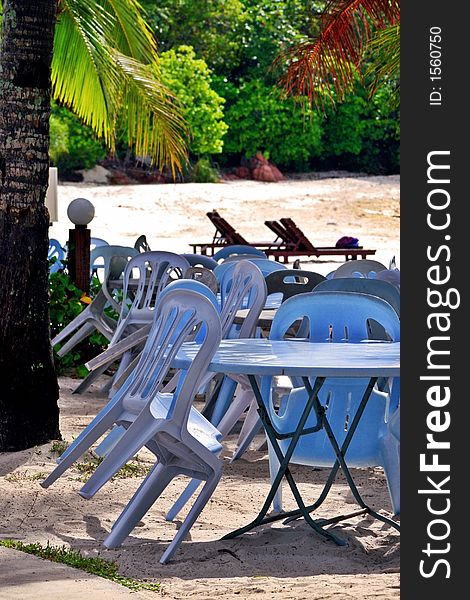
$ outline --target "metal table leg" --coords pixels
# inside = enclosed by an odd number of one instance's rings
[[[389,524],[399,530],[400,528],[399,524],[391,519],[380,514],[375,511],[366,504],[362,498],[354,482],[344,457],[358,425],[377,380],[377,378],[371,378],[362,398],[343,443],[340,448],[329,423],[316,394],[314,396],[314,405],[317,415],[321,415],[322,426],[325,430],[336,456],[336,460],[332,468],[327,481],[317,501],[311,505],[307,507],[308,512],[312,512],[321,505],[327,496],[334,481],[339,468],[341,466],[349,486],[354,497],[361,508],[361,510],[353,514],[370,514],[377,519]],[[284,514],[288,517],[284,522],[284,524],[303,516],[303,511],[297,510]],[[309,396],[314,394],[314,389],[311,385],[308,377],[303,377],[302,379]]]
[[[277,490],[283,477],[285,476],[299,507],[299,512],[316,532],[339,545],[345,545],[344,541],[326,530],[312,519],[302,499],[288,466],[291,457],[301,435],[317,431],[322,427],[324,409],[318,400],[317,395],[326,378],[317,378],[313,387],[309,386],[309,397],[295,431],[288,434],[279,435],[274,428],[267,413],[256,379],[252,374],[248,377],[258,404],[259,412],[268,437],[280,462],[280,467],[266,499],[257,517],[249,524],[226,535],[221,539],[231,539],[248,531],[260,525],[285,518],[286,514],[272,516],[265,518]],[[303,429],[313,407],[317,413],[318,421],[318,426]],[[285,455],[283,455],[277,440],[283,438],[292,438]]]

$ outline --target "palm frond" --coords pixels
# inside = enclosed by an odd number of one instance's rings
[[[399,87],[400,59],[400,24],[396,24],[376,32],[370,43],[369,50],[372,57],[373,55],[373,62],[366,71],[365,77],[371,79],[373,83],[369,87],[371,96],[373,94],[379,82],[385,80],[392,80],[396,82],[396,86],[393,97],[395,105],[398,105]]]
[[[143,17],[141,5],[135,0],[94,0],[101,4],[106,12],[113,15],[115,23],[112,39],[116,49],[123,54],[131,57],[145,64],[150,64],[154,59],[157,48],[155,39],[151,30],[147,23]]]
[[[133,148],[137,156],[151,156],[152,162],[160,166],[169,165],[174,175],[176,169],[180,170],[185,159],[185,123],[181,116],[176,98],[158,80],[155,76],[157,65],[145,65],[127,56],[115,51],[114,56],[122,77],[125,83],[123,87],[122,104],[125,109],[123,114],[127,124],[129,143]]]
[[[325,97],[333,99],[333,90],[339,98],[343,98],[346,91],[351,89],[361,63],[365,48],[375,31],[400,22],[399,0],[329,0],[321,17],[320,32],[316,38],[295,46],[277,58],[277,63],[287,63],[287,70],[281,81],[286,93],[308,97],[311,102],[323,104]]]
[[[53,95],[58,101],[71,109],[102,138],[110,149],[114,149],[114,135],[118,117],[124,117],[129,127],[129,142],[138,156],[150,155],[152,162],[162,166],[167,163],[173,170],[180,168],[185,154],[186,146],[183,134],[184,126],[176,101],[159,82],[158,58],[151,32],[138,15],[138,3],[133,0],[59,0],[59,17],[56,29],[52,71]],[[129,4],[129,10],[124,9],[123,4]]]
[[[98,136],[104,139],[109,147],[113,148],[113,120],[117,110],[116,100],[118,87],[118,75],[107,40],[107,36],[114,25],[112,17],[98,6],[95,0],[60,0],[58,19],[55,31],[54,50],[52,64],[52,92],[55,99],[67,106],[95,131]]]

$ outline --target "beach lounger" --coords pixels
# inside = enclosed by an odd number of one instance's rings
[[[269,249],[282,249],[284,245],[277,242],[249,242],[240,234],[235,229],[230,223],[214,210],[206,213],[216,230],[211,242],[191,243],[190,245],[193,249],[193,253],[198,253],[213,256],[215,251],[220,248],[231,245],[239,245],[252,246],[262,250]]]
[[[369,255],[375,254],[376,250],[366,249],[361,247],[347,248],[339,248],[335,246],[322,247],[313,245],[312,243],[291,218],[281,218],[280,221],[265,221],[265,225],[276,234],[275,244],[284,245],[283,249],[273,246],[264,251],[268,256],[272,256],[276,260],[282,260],[287,263],[290,257],[311,256],[319,257],[322,256],[344,256],[346,260],[354,260],[360,257],[364,259]]]

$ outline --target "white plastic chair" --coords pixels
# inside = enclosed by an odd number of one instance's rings
[[[246,259],[235,263],[225,273],[221,283],[221,297],[222,307],[221,314],[222,338],[231,337],[247,338],[255,335],[258,319],[266,300],[267,290],[264,276],[256,265]],[[214,403],[208,402],[203,412],[208,414],[210,421],[216,425],[223,438],[228,434],[243,413],[250,405],[254,398],[248,378],[240,375],[236,380],[229,377],[223,378]],[[197,479],[193,479],[180,496],[166,515],[166,519],[172,521],[178,514],[201,483]],[[240,308],[249,306],[249,311],[240,328],[234,328],[233,324],[236,314]],[[241,392],[234,398],[237,383],[241,385]],[[210,376],[203,382],[207,384]]]
[[[104,279],[101,289],[90,304],[74,319],[61,330],[51,341],[52,346],[61,343],[72,334],[70,338],[58,351],[58,356],[63,356],[76,345],[96,330],[100,331],[107,339],[111,341],[118,322],[105,314],[104,309],[108,306],[112,306],[116,311],[120,312],[120,305],[112,295],[112,291],[108,286],[108,280],[116,280],[120,278],[129,259],[137,253],[136,249],[119,246],[108,246],[96,247],[91,253],[91,264],[95,260],[101,259],[104,273]]]
[[[124,385],[74,443],[74,451],[68,455],[67,461],[76,460],[86,448],[114,423],[123,425],[128,429],[79,492],[82,497],[90,498],[137,452],[145,446],[155,454],[158,460],[114,525],[104,544],[109,549],[120,545],[174,477],[182,474],[205,482],[189,513],[161,558],[160,563],[166,563],[174,553],[214,491],[220,478],[222,465],[218,457],[222,447],[218,440],[221,434],[192,405],[193,398],[198,389],[221,339],[221,325],[217,310],[208,298],[192,290],[174,289],[165,294],[158,304],[153,325],[137,367]],[[174,394],[160,394],[160,390],[174,357],[185,340],[192,335],[195,329],[205,332],[200,348]],[[58,471],[64,471],[60,462],[55,471],[41,484],[46,487],[55,480]]]
[[[199,281],[211,289],[216,295],[218,291],[218,282],[215,276],[211,270],[205,267],[197,265],[198,266],[190,266],[184,274],[184,279],[193,279]]]
[[[347,277],[352,277],[355,272],[359,276],[368,277],[369,273],[373,272],[376,274],[382,270],[386,269],[387,267],[378,261],[370,259],[364,259],[360,260],[355,260],[347,261],[338,267],[334,272],[332,278]]]
[[[188,269],[189,265],[185,259],[175,253],[156,251],[138,253],[130,259],[125,268],[123,279],[123,300],[117,325],[108,347],[108,351],[112,352],[113,347],[122,339],[128,335],[146,327],[149,328],[152,322],[155,308],[160,293],[169,282],[177,269],[184,271]],[[115,377],[119,377],[139,354],[148,333],[148,329],[144,330],[141,340],[141,345],[136,344],[133,348],[123,353],[119,352],[110,358],[108,362],[91,371],[73,392],[78,394],[83,393],[118,357],[122,356],[118,371],[116,372]],[[131,290],[131,279],[134,285]],[[132,300],[128,306],[128,299]]]

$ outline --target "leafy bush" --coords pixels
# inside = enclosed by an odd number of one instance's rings
[[[238,66],[244,37],[246,17],[244,9],[244,2],[237,0],[176,0],[142,0],[141,2],[147,14],[147,19],[155,31],[161,53],[182,45],[192,46],[197,56],[203,59],[211,69],[224,73]]]
[[[222,139],[228,127],[223,120],[223,105],[225,101],[211,88],[211,73],[205,62],[201,59],[197,59],[192,47],[186,46],[180,46],[179,48],[170,50],[161,54],[161,73],[162,83],[170,89],[182,104],[182,113],[188,124],[191,132],[190,151],[195,155],[200,155],[221,153],[223,145]]]
[[[218,183],[220,180],[219,174],[209,158],[207,157],[202,157],[192,166],[191,171],[190,178],[193,182],[200,183]]]
[[[276,87],[268,86],[259,80],[253,80],[242,84],[239,89],[226,82],[227,95],[233,99],[231,105],[226,111],[225,118],[229,126],[224,146],[225,152],[244,155],[249,158],[259,151],[280,167],[304,170],[308,168],[311,157],[318,154],[321,150],[320,141],[321,133],[320,120],[317,113],[306,108],[304,112],[292,99],[283,97],[281,92]]]
[[[52,164],[58,167],[59,172],[69,172],[75,170],[92,168],[97,162],[105,157],[107,153],[105,146],[94,134],[90,128],[84,125],[69,111],[65,108],[53,104],[50,122],[50,133],[51,141],[50,156]]]
[[[371,100],[367,99],[366,92],[362,86],[358,85],[355,94],[351,95],[334,109],[330,108],[323,122],[322,151],[319,166],[329,168],[343,168],[354,171],[373,173],[395,173],[399,171],[399,146],[400,142],[398,118],[396,111],[390,108],[391,89],[384,85],[379,88]]]

